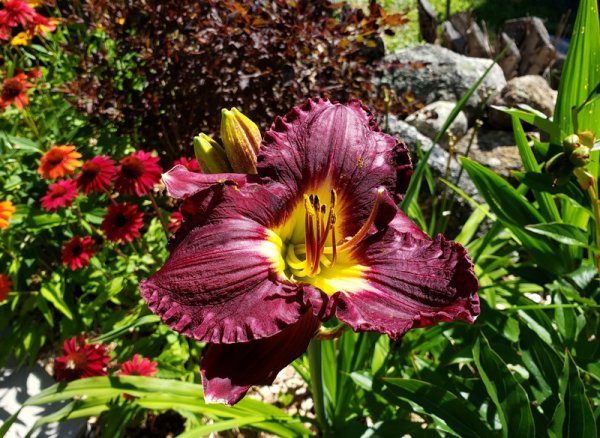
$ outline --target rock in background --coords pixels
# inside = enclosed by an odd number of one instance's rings
[[[405,120],[405,122],[417,128],[423,134],[433,140],[441,130],[445,122],[456,105],[456,102],[438,101],[430,104],[408,116]],[[446,147],[448,144],[448,135],[452,135],[455,139],[459,139],[463,137],[467,131],[468,127],[468,121],[466,116],[463,111],[460,111],[456,118],[448,128],[445,134],[440,141],[440,145]]]
[[[484,73],[493,62],[488,59],[473,58],[458,54],[439,46],[428,44],[402,49],[384,58],[387,67],[380,77],[375,80],[378,87],[387,86],[399,96],[410,89],[417,100],[428,104],[439,100],[448,101],[458,101],[467,91]],[[474,119],[478,107],[483,106],[490,96],[500,91],[506,83],[502,70],[498,65],[494,65],[488,75],[468,101],[464,109],[467,116],[470,120]]]
[[[543,77],[535,75],[527,75],[511,79],[501,91],[490,99],[490,106],[519,107],[521,105],[527,105],[549,117],[553,115],[557,97],[557,92],[551,88]],[[498,129],[503,129],[510,130],[512,125],[509,116],[498,110],[490,107],[488,114],[488,120],[490,125]]]

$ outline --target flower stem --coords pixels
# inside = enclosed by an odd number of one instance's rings
[[[322,376],[321,341],[313,339],[310,343],[307,351],[309,360],[311,383],[311,389],[315,410],[316,418],[321,430],[323,436],[328,436],[329,427],[325,412],[324,401],[323,381]]]
[[[594,216],[595,227],[595,231],[594,242],[596,247],[595,262],[596,267],[600,277],[600,251],[598,251],[600,248],[600,202],[598,194],[598,187],[597,182],[595,179],[592,184],[588,189],[588,196],[590,197],[590,201],[592,205],[592,209]]]
[[[168,227],[164,219],[161,214],[159,207],[151,191],[149,190],[147,191],[146,191],[155,211],[167,238],[168,239],[170,234],[168,228]]]
[[[23,108],[22,112],[23,112],[24,119],[36,139],[40,139],[40,134],[36,124],[30,114],[27,108]]]

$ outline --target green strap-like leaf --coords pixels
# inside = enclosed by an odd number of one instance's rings
[[[512,374],[504,362],[497,353],[493,351],[485,337],[481,335],[473,348],[473,358],[489,395],[498,410],[502,426],[503,437],[535,437],[535,425],[528,396],[523,388]]]
[[[425,412],[438,418],[460,437],[487,437],[491,432],[490,428],[483,422],[474,406],[469,402],[438,386],[433,385],[427,382],[412,379],[392,378],[383,378],[384,382],[388,384],[388,390],[397,397],[411,403],[417,404],[423,408]]]

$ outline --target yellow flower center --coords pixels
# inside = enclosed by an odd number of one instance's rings
[[[302,282],[311,284],[330,295],[339,292],[353,292],[370,288],[364,277],[368,268],[360,263],[354,255],[354,251],[366,236],[376,217],[384,190],[379,188],[371,213],[365,222],[353,236],[345,238],[341,234],[340,213],[342,209],[335,190],[306,194],[283,224],[272,230],[268,230],[268,239],[262,247],[263,252],[272,262],[275,269],[286,276],[289,280]]]

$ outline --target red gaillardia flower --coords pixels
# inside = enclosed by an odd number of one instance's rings
[[[8,222],[11,217],[15,213],[16,209],[13,204],[9,199],[5,201],[0,201],[0,229],[4,229],[8,228],[9,222]]]
[[[106,156],[96,156],[90,160],[86,161],[81,168],[81,172],[77,175],[76,180],[78,188],[84,193],[95,192],[97,193],[106,190],[110,185],[117,171],[114,160]]]
[[[12,288],[12,282],[8,276],[2,273],[0,273],[0,302],[1,302],[7,299],[8,295]]]
[[[63,356],[56,358],[54,365],[55,380],[62,382],[68,382],[79,379],[96,376],[104,376],[108,374],[106,368],[110,359],[106,350],[106,347],[100,344],[87,344],[84,336],[80,336],[78,341],[76,336],[69,340],[65,340],[63,348],[64,352]]]
[[[135,354],[132,360],[124,362],[121,366],[120,370],[121,371],[117,374],[122,375],[143,376],[150,377],[154,376],[157,372],[157,363],[141,356],[139,354]]]
[[[162,170],[158,163],[159,158],[151,155],[150,153],[142,151],[138,151],[120,160],[120,165],[118,169],[118,175],[115,183],[118,190],[123,193],[128,194],[135,194],[142,196],[152,189],[156,183],[160,181]]]
[[[125,203],[121,204],[112,204],[108,206],[108,210],[102,222],[101,227],[105,234],[107,239],[113,241],[119,241],[123,243],[126,241],[132,241],[136,238],[141,237],[139,230],[143,225],[143,213],[138,211],[136,204]]]
[[[198,162],[196,158],[188,159],[190,158],[185,157],[181,157],[178,159],[173,161],[173,166],[180,165],[182,165],[187,168],[187,170],[194,172],[200,172],[201,170]]]
[[[139,376],[152,377],[158,372],[157,367],[157,363],[141,356],[139,354],[135,354],[132,360],[124,362],[121,366],[118,375],[125,376],[127,375],[132,376]],[[127,400],[132,400],[138,397],[126,393],[124,393],[123,398]]]
[[[75,151],[75,145],[60,145],[58,146],[54,146],[42,156],[38,169],[38,173],[44,178],[49,179],[53,179],[72,174],[76,168],[81,167],[82,163],[78,158],[81,158],[81,154]]]
[[[47,194],[41,198],[42,207],[49,212],[58,210],[58,208],[69,206],[77,195],[76,184],[74,180],[61,180],[49,185]]]
[[[19,26],[27,27],[33,20],[37,13],[35,11],[25,0],[5,0],[3,3],[3,8],[0,12],[0,26],[13,28]]]
[[[261,143],[257,159],[257,175],[193,173],[178,165],[162,177],[171,196],[182,199],[183,224],[170,243],[171,256],[161,269],[141,284],[141,293],[152,311],[174,330],[209,344],[201,364],[205,401],[233,404],[240,400],[252,385],[270,384],[280,370],[304,352],[321,323],[334,316],[354,330],[381,332],[396,341],[412,328],[425,327],[440,321],[462,320],[471,323],[479,313],[478,282],[465,248],[440,236],[432,239],[395,206],[407,187],[412,167],[406,146],[380,131],[369,112],[357,100],[344,105],[314,98],[293,109],[283,118],[277,117]]]
[[[29,104],[29,99],[27,95],[27,90],[33,85],[28,82],[28,77],[25,73],[21,72],[11,78],[5,79],[2,85],[2,92],[0,95],[0,109],[6,109],[10,104],[14,104],[18,109],[22,109]]]
[[[70,267],[74,271],[77,269],[82,268],[89,265],[90,258],[95,254],[94,246],[95,242],[90,236],[81,237],[75,234],[72,239],[65,243],[63,247],[61,256],[63,264]]]

